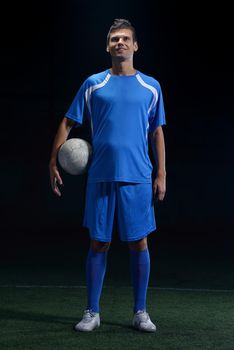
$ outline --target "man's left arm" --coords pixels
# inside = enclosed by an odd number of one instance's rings
[[[153,182],[153,186],[154,198],[156,200],[162,201],[164,199],[166,191],[166,175],[165,154],[165,146],[163,130],[161,126],[160,126],[156,128],[156,130],[151,134],[150,134],[152,149],[156,164],[157,170],[156,177]]]

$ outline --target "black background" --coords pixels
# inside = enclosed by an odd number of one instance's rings
[[[80,85],[86,77],[110,67],[111,61],[105,50],[106,34],[115,18],[128,18],[136,28],[139,44],[139,50],[135,57],[135,67],[146,74],[152,75],[160,82],[163,92],[167,123],[164,129],[166,146],[167,174],[167,193],[164,202],[155,206],[158,230],[150,235],[150,244],[157,249],[158,254],[177,252],[183,254],[232,255],[234,238],[233,191],[234,168],[233,163],[233,85],[232,74],[233,56],[232,51],[231,12],[224,2],[210,5],[197,2],[141,1],[95,2],[69,0],[63,1],[9,3],[1,12],[1,132],[1,263],[41,260],[75,260],[78,253],[88,247],[88,235],[82,224],[86,176],[69,176],[62,172],[65,185],[62,198],[57,198],[50,189],[48,165],[52,144],[59,122],[70,105]],[[76,130],[69,135],[86,137],[86,130]],[[120,249],[118,234],[114,233],[113,247]]]

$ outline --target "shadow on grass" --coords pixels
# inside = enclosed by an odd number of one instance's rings
[[[35,322],[43,324],[58,325],[63,325],[70,329],[70,331],[76,333],[81,334],[86,334],[86,333],[90,334],[90,332],[79,332],[75,331],[74,327],[80,319],[75,317],[61,316],[51,315],[43,313],[38,313],[19,311],[13,311],[15,310],[1,308],[0,311],[1,317],[1,321],[10,321]],[[127,333],[131,332],[135,332],[140,333],[135,329],[134,329],[130,322],[129,324],[118,322],[113,322],[102,320],[100,328],[96,329],[94,333],[99,333],[99,331],[102,333],[123,333],[124,329]]]
[[[135,330],[131,324],[126,324],[118,322],[117,322],[101,321],[101,325],[113,326],[122,328],[123,329],[130,329],[135,331]]]
[[[50,315],[42,313],[37,313],[20,311],[16,311],[9,309],[0,309],[1,319],[1,321],[7,320],[26,321],[31,321],[47,323],[67,324],[71,323],[72,324],[76,322],[77,322],[77,318],[71,317],[62,316]]]

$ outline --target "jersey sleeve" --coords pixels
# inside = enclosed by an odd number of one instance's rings
[[[158,96],[157,97],[156,102],[150,113],[149,118],[149,132],[152,133],[153,133],[156,128],[162,125],[165,125],[166,123],[164,106],[163,97],[160,85],[157,88],[157,92]]]
[[[75,127],[79,127],[80,126],[84,123],[85,119],[89,118],[88,110],[85,97],[85,92],[87,88],[87,85],[86,80],[81,86],[74,98],[69,108],[65,114],[66,117],[71,119],[76,122]]]

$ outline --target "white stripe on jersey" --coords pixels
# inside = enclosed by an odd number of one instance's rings
[[[85,96],[86,102],[90,113],[91,115],[91,106],[90,102],[91,100],[91,96],[92,92],[93,92],[97,89],[101,88],[106,85],[106,84],[110,78],[112,74],[108,73],[105,78],[101,83],[91,86],[85,91]]]
[[[154,97],[153,96],[153,100],[148,110],[148,113],[150,113],[150,112],[155,106],[157,102],[158,98],[158,93],[156,89],[152,86],[144,82],[144,81],[140,75],[139,72],[136,76],[137,79],[141,85],[148,89],[152,92]]]
[[[108,73],[105,78],[101,83],[94,85],[88,88],[85,92],[85,98],[87,106],[89,110],[90,116],[91,127],[92,133],[93,135],[93,124],[91,110],[91,96],[92,92],[96,90],[97,89],[101,88],[106,85],[111,76],[112,75]]]

